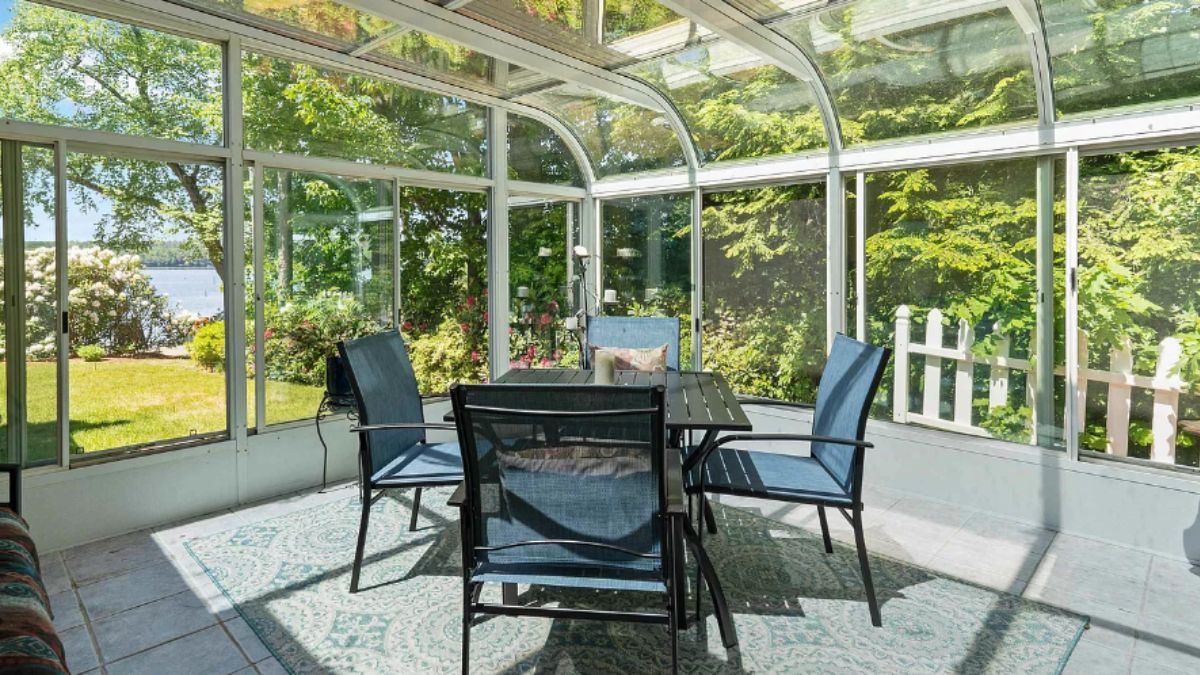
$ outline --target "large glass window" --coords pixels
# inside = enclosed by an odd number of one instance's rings
[[[568,257],[576,224],[578,204],[570,202],[514,201],[509,208],[509,268],[511,309],[510,367],[578,367],[580,363],[577,335],[566,329],[565,320],[576,314],[571,299],[570,267],[576,262]]]
[[[325,357],[335,355],[338,341],[371,334],[394,323],[394,214],[392,182],[388,181],[269,169],[264,172],[263,265],[263,296],[266,424],[273,424],[312,416],[324,392]]]
[[[559,136],[544,124],[533,119],[510,113],[508,117],[508,157],[509,175],[510,179],[532,182],[566,184],[582,187],[583,180],[573,155]]]
[[[1077,0],[1041,0],[1052,63],[1056,105],[1062,113],[1068,114],[1200,96],[1200,14],[1194,0],[1107,0],[1103,2],[1081,2]]]
[[[826,134],[811,87],[753,53],[728,41],[715,40],[630,67],[622,71],[649,81],[666,94],[685,117],[704,161],[739,159],[808,150],[827,146]]]
[[[576,135],[585,147],[598,177],[681,166],[685,164],[682,147],[665,113],[615,99],[572,85],[561,85],[552,89],[523,96],[519,100],[557,115]]]
[[[1079,326],[1086,334],[1086,369],[1078,375],[1086,392],[1081,449],[1190,467],[1200,466],[1200,288],[1200,150],[1194,147],[1088,157],[1081,159],[1079,234]]]
[[[486,109],[449,96],[406,88],[389,82],[255,54],[245,54],[243,90],[246,146],[257,150],[321,156],[470,175],[484,175],[486,164]]]
[[[58,291],[54,196],[54,151],[48,147],[22,146],[22,186],[25,217],[23,237],[24,245],[25,352],[26,362],[26,448],[24,460],[27,465],[56,463],[58,459],[59,437],[57,368],[60,319],[58,308]]]
[[[219,167],[77,154],[69,157],[68,265],[70,350],[69,396],[71,453],[82,453],[211,436],[226,430],[224,335],[222,177]],[[29,275],[35,281],[53,270],[53,257],[34,256],[36,267]]]
[[[220,144],[222,131],[221,50],[218,45],[97,18],[21,0],[0,0],[0,39],[5,47],[0,53],[0,117],[56,125],[207,144]]]
[[[825,358],[826,332],[826,212],[824,184],[813,184],[705,194],[703,213],[704,304],[703,341],[704,368],[720,371],[739,393],[812,403]]]
[[[330,0],[176,0],[183,3],[229,16],[236,20],[291,34],[310,36],[320,42],[347,51],[352,47],[364,44],[395,29],[395,24],[381,18]]]
[[[809,3],[771,2],[737,1],[762,20],[786,17],[770,24],[813,55],[832,93],[847,142],[869,141],[1037,119],[1036,91],[1027,40],[1016,19],[1001,3],[955,3],[951,10],[946,3],[917,0],[858,0],[836,3],[815,12]]]
[[[458,382],[474,383],[486,381],[488,374],[488,326],[487,196],[480,193],[407,187],[402,189],[400,203],[401,233],[401,326],[421,391],[428,395],[445,394],[451,384]]]
[[[870,342],[894,347],[896,353],[883,382],[874,415],[971,434],[1049,445],[1061,443],[1060,377],[1038,388],[1035,377],[1039,355],[1036,341],[1038,293],[1037,160],[1030,159],[875,174],[868,177],[866,201],[865,258],[867,331]],[[895,365],[908,362],[907,373],[895,373]],[[1001,364],[993,359],[1000,355],[1016,360]],[[1061,330],[1049,328],[1061,346]],[[1035,432],[1034,417],[1039,408],[1043,411]],[[1061,288],[1060,273],[1053,280]]]
[[[602,206],[603,242],[603,288],[588,291],[595,294],[588,302],[603,302],[599,313],[626,316],[663,316],[680,318],[681,336],[680,361],[683,369],[690,368],[692,351],[691,308],[692,293],[691,256],[691,194],[677,194],[644,196],[604,201]],[[615,294],[615,302],[605,302],[610,290]]]

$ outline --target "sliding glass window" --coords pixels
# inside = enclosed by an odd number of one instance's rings
[[[263,173],[262,273],[264,331],[262,337],[266,425],[312,417],[324,393],[326,357],[335,355],[337,342],[373,333],[394,324],[394,225],[393,184],[389,181],[338,176],[268,168]]]
[[[223,197],[221,169],[209,165],[129,159],[96,155],[73,154],[67,159],[69,188],[67,275],[71,361],[69,379],[71,453],[83,453],[222,435],[227,428],[225,403]],[[53,258],[39,252],[32,257],[42,278],[53,270]],[[41,337],[30,346],[44,343]]]
[[[692,327],[691,220],[692,201],[690,193],[682,193],[607,200],[602,203],[603,288],[586,290],[585,299],[592,313],[622,316],[662,316],[679,318],[681,334],[680,359],[681,368],[688,369],[692,362]]]
[[[509,220],[510,336],[510,368],[580,367],[579,348],[576,333],[566,330],[565,321],[576,313],[572,303],[570,273],[579,258],[567,259],[572,246],[578,207],[576,203],[510,199]]]
[[[1200,274],[1200,148],[1192,147],[1085,157],[1080,166],[1079,259],[1079,326],[1083,332],[1080,364],[1087,367],[1078,374],[1083,396],[1081,449],[1120,458],[1132,458],[1170,465],[1200,467]]]
[[[481,193],[410,187],[401,188],[399,208],[401,223],[401,327],[422,395],[445,394],[455,382],[476,383],[486,381],[488,374],[488,321],[487,196]]]
[[[889,419],[980,436],[1047,445],[1061,444],[1063,380],[1059,376],[1038,387],[1039,282],[1058,308],[1062,285],[1061,241],[1055,221],[1053,250],[1060,252],[1039,267],[1038,218],[1038,160],[1026,159],[868,175],[866,200],[865,255],[865,297],[868,340],[895,349],[892,364],[884,378],[874,414]],[[1053,363],[1062,364],[1061,309],[1049,329],[1055,337]]]
[[[826,335],[826,215],[824,184],[803,185],[738,190],[704,195],[703,223],[704,301],[703,343],[704,368],[720,371],[739,393],[812,404],[825,357]]]

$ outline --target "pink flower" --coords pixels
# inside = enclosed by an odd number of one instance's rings
[[[488,290],[485,286],[485,288],[483,288],[481,294],[486,297],[488,294]]]
[[[514,331],[512,327],[510,325],[508,328],[508,334],[511,335],[512,335]]]
[[[264,337],[265,339],[269,339],[273,337],[275,332],[271,329],[266,329],[264,332]]]
[[[472,362],[477,363],[480,361],[480,355],[478,351],[472,351],[470,357],[471,355]]]
[[[488,312],[485,309],[482,314],[482,321],[486,324],[488,320],[489,316]]]
[[[468,324],[464,322],[465,323],[460,323],[459,327],[463,333],[465,333],[469,332],[469,326]]]
[[[534,345],[530,345],[527,349],[526,355],[531,359],[536,356],[536,348]]]
[[[467,296],[466,303],[467,307],[474,307],[477,303],[477,299],[473,296]]]
[[[413,327],[413,325],[411,321],[404,321],[402,324],[402,329],[405,331],[411,331]]]
[[[542,313],[539,318],[540,325],[544,326],[548,325],[552,322],[552,318],[549,313]]]
[[[548,304],[548,308],[551,312],[555,312],[559,310],[559,305],[556,300],[551,300]]]
[[[550,359],[543,357],[540,363],[541,367],[548,368],[552,366],[552,363]]]

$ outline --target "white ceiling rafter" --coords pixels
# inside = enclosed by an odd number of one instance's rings
[[[839,120],[832,96],[814,60],[797,45],[774,30],[761,25],[757,20],[722,0],[659,0],[660,4],[710,30],[737,45],[760,56],[768,62],[810,85],[819,108],[829,143],[830,153],[835,156],[842,150],[842,139]]]
[[[64,9],[83,12],[116,20],[134,20],[147,26],[175,30],[182,26],[191,26],[191,32],[212,39],[221,39],[233,34],[241,37],[244,48],[389,80],[403,85],[460,98],[481,105],[503,108],[545,124],[562,139],[578,165],[587,186],[597,179],[590,158],[574,132],[557,117],[541,109],[375,62],[355,57],[236,21],[174,4],[166,0],[55,0],[54,5]]]
[[[1056,119],[1052,72],[1052,63],[1040,7],[1038,0],[1007,0],[1006,4],[1024,33],[1030,50],[1030,59],[1035,79],[1040,126],[1046,129],[1052,129]]]
[[[454,42],[469,46],[482,54],[561,80],[577,84],[618,99],[630,101],[664,115],[678,138],[688,166],[694,168],[700,166],[699,155],[688,126],[679,112],[664,94],[642,80],[607,70],[551,49],[424,0],[340,0],[343,4]]]

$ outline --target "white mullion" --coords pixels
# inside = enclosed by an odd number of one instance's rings
[[[488,225],[488,268],[489,348],[490,376],[493,381],[509,369],[509,338],[507,330],[509,323],[509,262],[508,249],[509,241],[508,208],[507,116],[506,110],[493,108],[488,115],[489,127],[488,142],[490,166],[493,186],[489,194],[490,202]]]
[[[5,330],[8,337],[7,351],[10,357],[6,359],[6,402],[8,419],[7,430],[8,461],[24,466],[25,391],[23,375],[24,369],[24,323],[21,319],[24,282],[23,241],[23,212],[21,182],[21,143],[5,139],[1,142],[0,159],[0,190],[3,196],[3,231],[5,268],[4,275]],[[14,354],[20,358],[11,358]]]
[[[264,193],[264,178],[265,168],[255,163],[252,174],[252,198],[253,202],[252,231],[253,243],[254,329],[255,348],[254,353],[254,362],[256,430],[264,429],[266,425],[265,356],[265,311],[264,304],[265,286],[264,263],[265,259],[264,242],[265,216]]]
[[[702,215],[703,211],[703,191],[696,187],[692,192],[691,217],[692,247],[691,245],[693,291],[692,298],[692,326],[687,327],[693,334],[692,350],[693,370],[701,370],[703,363],[702,339],[703,311],[703,290],[704,276]]]
[[[831,349],[834,337],[837,333],[845,331],[846,323],[845,291],[846,285],[845,253],[844,188],[841,171],[836,168],[831,168],[828,175],[826,193],[827,219],[826,231],[827,279],[826,307],[827,323],[827,349]]]
[[[400,215],[401,186],[399,180],[392,180],[393,224],[393,251],[392,262],[393,284],[393,322],[395,329],[400,330],[402,319],[401,305],[402,301],[402,288],[401,283],[402,277],[401,242],[404,235],[403,228],[403,221]]]
[[[856,193],[855,197],[856,217],[855,257],[856,261],[855,269],[856,285],[856,338],[864,343],[868,340],[866,324],[866,289],[865,250],[867,203],[867,174],[861,171],[856,173]]]
[[[57,391],[57,420],[59,463],[64,468],[70,468],[70,417],[69,406],[70,394],[69,361],[70,351],[68,314],[69,310],[68,254],[67,189],[67,149],[65,140],[54,144],[55,169],[54,174],[55,196],[55,251],[56,303],[58,311],[56,315],[58,321],[56,365],[58,386]]]
[[[230,151],[224,165],[223,215],[225,294],[226,372],[227,432],[234,443],[237,498],[241,503],[249,495],[247,462],[248,444],[248,406],[245,377],[245,254],[245,200],[243,179],[245,162],[243,155],[242,47],[240,37],[232,36],[223,46],[222,91],[225,147]]]
[[[1066,383],[1065,439],[1068,458],[1075,462],[1079,457],[1079,437],[1082,431],[1083,411],[1078,406],[1079,370],[1088,366],[1079,362],[1078,240],[1079,214],[1079,169],[1080,155],[1077,148],[1069,149],[1066,156],[1065,194],[1066,205],[1065,240],[1065,338],[1066,354],[1065,361]]]

